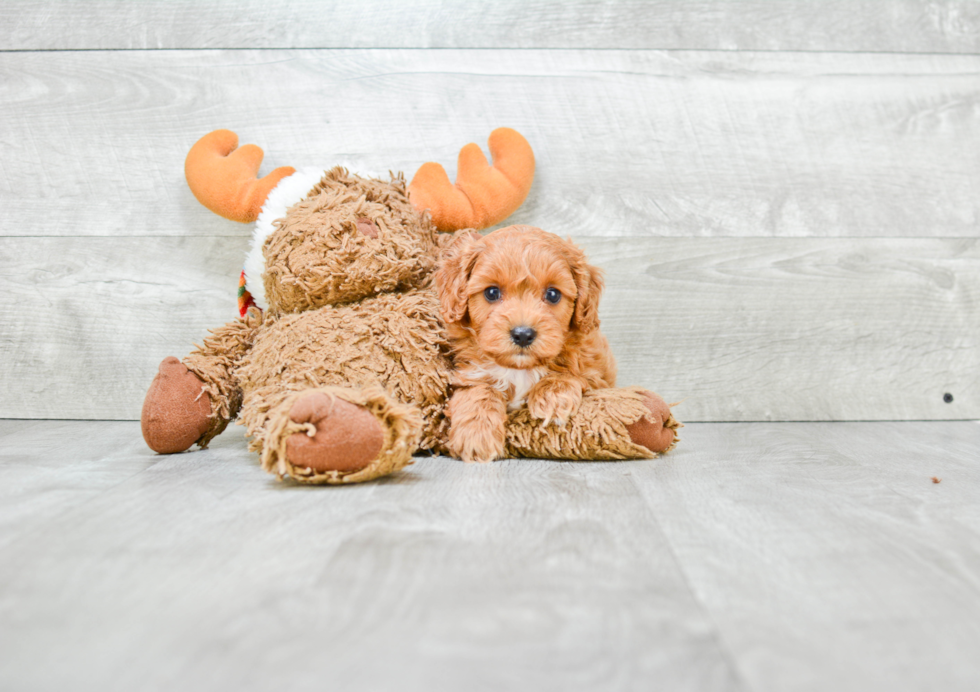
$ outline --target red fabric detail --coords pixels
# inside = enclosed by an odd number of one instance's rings
[[[246,289],[246,278],[244,269],[240,275],[238,295],[238,304],[240,316],[244,318],[248,311],[251,307],[255,307],[258,309],[252,296]]]

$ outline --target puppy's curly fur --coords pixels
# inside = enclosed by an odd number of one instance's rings
[[[442,312],[454,350],[454,392],[447,407],[451,422],[449,448],[453,454],[466,460],[489,461],[504,456],[507,413],[527,403],[529,413],[544,424],[563,425],[578,408],[585,390],[615,386],[616,364],[606,339],[599,331],[598,304],[603,287],[602,272],[589,264],[581,249],[554,234],[529,226],[510,226],[482,237],[474,233],[462,234],[444,254],[435,276]]]

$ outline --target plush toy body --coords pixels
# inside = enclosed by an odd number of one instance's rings
[[[183,361],[166,358],[147,395],[141,420],[148,446],[162,453],[182,452],[196,443],[203,447],[237,415],[244,424],[266,470],[310,484],[367,481],[403,468],[417,451],[451,454],[447,403],[453,388],[453,360],[432,275],[453,236],[438,232],[491,225],[505,218],[524,201],[533,175],[533,155],[523,138],[512,130],[496,130],[491,137],[492,167],[473,144],[463,149],[455,188],[436,163],[423,166],[410,187],[399,177],[387,182],[355,176],[338,167],[327,172],[280,169],[261,180],[253,179],[262,155],[255,146],[236,149],[237,137],[226,131],[213,132],[197,143],[188,156],[187,177],[193,191],[206,206],[230,219],[257,220],[255,245],[246,262],[240,299],[242,317],[218,329]],[[674,445],[677,424],[660,398],[641,389],[590,390],[564,427],[544,426],[523,408],[508,413],[505,452],[510,456],[575,459],[648,458]]]

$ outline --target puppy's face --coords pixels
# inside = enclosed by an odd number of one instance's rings
[[[574,332],[590,332],[598,326],[597,307],[602,284],[599,270],[587,264],[584,255],[577,247],[553,234],[524,225],[502,229],[481,238],[477,236],[461,237],[448,251],[436,276],[444,320],[462,326],[480,353],[505,367],[526,369],[544,365],[562,353]]]

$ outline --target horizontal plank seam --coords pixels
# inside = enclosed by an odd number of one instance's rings
[[[130,52],[130,53],[220,51],[418,51],[504,51],[577,52],[627,52],[747,54],[854,55],[891,55],[969,57],[980,56],[979,52],[894,51],[868,51],[759,49],[675,48],[624,48],[620,47],[598,48],[553,47],[545,46],[536,47],[476,46],[469,47],[381,46],[364,47],[360,46],[349,47],[333,46],[311,47],[280,47],[224,46],[218,47],[124,48],[77,48],[55,49],[0,49],[0,54],[19,53]]]

